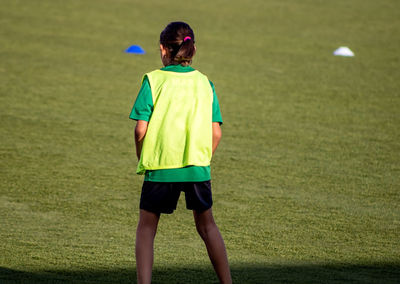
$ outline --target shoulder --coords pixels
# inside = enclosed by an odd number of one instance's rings
[[[193,74],[193,76],[202,82],[202,84],[210,86],[212,90],[214,90],[214,86],[212,82],[209,80],[207,75],[197,70],[192,71],[194,72],[189,72]]]
[[[159,73],[162,72],[160,69],[157,69],[146,73],[143,75],[143,79],[154,76],[154,75]]]
[[[149,85],[150,87],[155,85],[158,82],[163,81],[166,79],[164,74],[165,72],[159,69],[157,69],[144,74],[142,80],[142,84],[144,83]]]
[[[156,69],[154,70],[153,70],[149,72],[145,73],[145,75],[149,74],[153,74],[163,72],[161,69]]]
[[[198,73],[198,76],[204,77],[205,79],[206,77],[208,81],[208,76],[204,73],[196,69],[197,70],[192,71],[195,72],[197,75]]]
[[[193,71],[197,73],[199,77],[201,77],[208,82],[213,90],[214,90],[214,85],[212,81],[210,80],[209,80],[208,76],[204,73],[196,69],[196,70]]]

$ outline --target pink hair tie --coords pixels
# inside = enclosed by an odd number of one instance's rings
[[[190,36],[186,36],[184,39],[184,42],[188,40],[191,40],[191,37]]]

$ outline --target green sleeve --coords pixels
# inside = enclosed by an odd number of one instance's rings
[[[218,100],[215,90],[215,88],[212,82],[210,80],[210,84],[212,88],[213,92],[213,97],[212,114],[212,122],[220,122],[221,125],[223,122],[222,117]]]
[[[140,120],[149,121],[153,111],[154,106],[153,103],[151,90],[148,78],[145,75],[142,85],[135,102],[130,114],[129,118],[135,120]]]

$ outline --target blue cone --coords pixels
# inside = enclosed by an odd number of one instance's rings
[[[138,45],[134,45],[130,46],[128,49],[127,48],[125,52],[128,53],[141,54],[145,54],[145,51]]]

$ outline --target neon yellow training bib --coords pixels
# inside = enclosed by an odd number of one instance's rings
[[[146,170],[154,170],[180,168],[191,165],[196,166],[206,166],[210,165],[212,154],[212,112],[213,92],[210,84],[208,78],[197,70],[191,72],[183,73],[159,70],[156,70],[145,75],[148,79],[151,87],[154,109],[148,125],[147,133],[143,141],[143,145],[140,159],[137,169],[137,174],[144,174]]]

